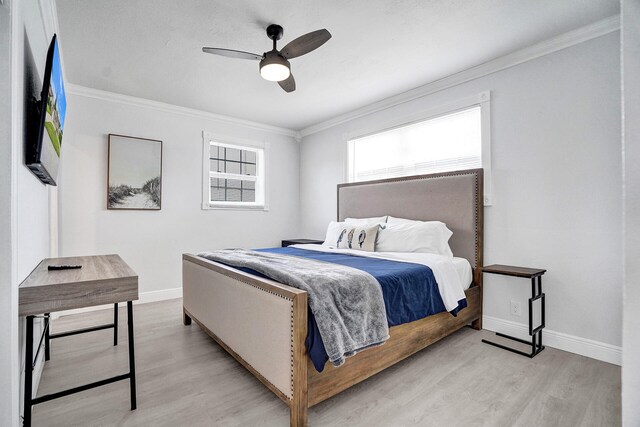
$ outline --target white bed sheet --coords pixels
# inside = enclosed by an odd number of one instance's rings
[[[466,258],[454,257],[452,261],[457,272],[460,278],[461,284],[463,285],[463,289],[466,290],[471,286],[473,280],[472,269],[471,265]]]
[[[466,297],[464,291],[469,288],[472,280],[471,267],[467,259],[455,257],[453,258],[440,255],[425,253],[383,252],[368,252],[359,250],[347,249],[338,249],[316,244],[300,244],[291,246],[300,249],[311,250],[323,252],[340,253],[405,262],[415,263],[427,266],[433,271],[445,308],[450,311],[458,307],[458,302]]]

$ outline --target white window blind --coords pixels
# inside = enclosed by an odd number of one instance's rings
[[[412,175],[478,168],[482,168],[482,150],[481,107],[479,105],[470,108],[351,140],[349,142],[349,182],[373,180]]]

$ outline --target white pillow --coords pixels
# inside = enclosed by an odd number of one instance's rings
[[[348,224],[345,224],[340,231],[337,243],[337,247],[341,249],[351,249],[371,252],[375,252],[376,238],[380,226],[378,224],[368,227],[352,226]]]
[[[438,222],[440,221],[424,221],[414,220],[403,218],[388,216],[387,223],[392,224],[401,224],[420,223],[418,224],[429,222]],[[443,223],[440,222],[441,224],[445,224]]]
[[[396,221],[387,223],[378,233],[376,248],[376,252],[413,252],[430,253],[453,257],[452,252],[448,244],[449,239],[453,233],[447,228],[445,224],[439,221],[427,221],[429,222],[406,220],[395,218]]]
[[[381,216],[383,217],[360,218],[347,218],[343,221],[349,225],[363,227],[368,227],[379,224],[383,224],[387,222],[387,216]]]
[[[322,245],[334,248],[338,247],[337,246],[337,241],[340,233],[345,225],[345,222],[341,222],[331,221],[328,226],[326,233],[325,240]]]

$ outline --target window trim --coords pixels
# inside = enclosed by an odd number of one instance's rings
[[[491,91],[485,91],[478,94],[460,99],[395,119],[376,123],[376,124],[343,134],[343,140],[345,148],[344,167],[344,182],[353,182],[350,173],[350,165],[352,154],[350,141],[403,127],[455,113],[459,111],[479,106],[481,117],[481,159],[484,172],[484,206],[491,206],[493,201],[492,197],[491,139]]]
[[[268,198],[268,160],[269,144],[264,141],[256,141],[215,134],[211,132],[203,131],[202,138],[202,210],[250,210],[269,211]],[[211,176],[210,163],[210,149],[211,143],[234,148],[256,151],[258,161],[255,182],[259,181],[259,177],[262,176],[263,196],[263,202],[231,202],[225,201],[211,202],[210,197],[210,180]],[[262,155],[258,152],[262,150]]]

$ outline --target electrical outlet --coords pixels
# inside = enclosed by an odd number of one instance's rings
[[[516,316],[521,316],[521,306],[520,302],[515,301],[511,301],[510,304],[510,311],[511,315]]]

